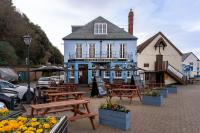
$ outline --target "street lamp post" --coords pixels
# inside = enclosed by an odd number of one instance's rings
[[[25,35],[27,36],[23,36],[24,42],[26,44],[27,48],[27,55],[26,59],[27,71],[27,82],[28,88],[26,93],[26,97],[27,103],[29,103],[30,105],[31,101],[31,97],[32,99],[31,94],[32,96],[30,89],[30,64],[29,53],[29,49],[32,39],[30,35]]]

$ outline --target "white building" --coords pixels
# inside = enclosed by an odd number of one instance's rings
[[[185,76],[181,73],[182,71],[182,52],[161,32],[159,32],[156,34],[148,39],[137,47],[137,53],[138,53],[137,57],[138,63],[138,67],[143,69],[146,70],[145,75],[145,79],[146,83],[161,83],[168,84],[179,83],[184,84],[185,82]]]
[[[193,53],[191,52],[187,53],[184,53],[182,57],[183,71],[188,77],[192,78],[196,76],[197,75],[199,75],[199,68],[200,66],[198,57]]]

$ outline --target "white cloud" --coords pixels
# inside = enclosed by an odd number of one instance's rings
[[[164,32],[172,41],[179,48],[184,51],[194,49],[197,42],[200,43],[200,39],[196,37],[200,35],[200,20],[199,16],[200,8],[200,0],[194,0],[193,2],[186,0],[172,0],[174,1],[168,0],[119,0],[76,0],[13,0],[13,3],[23,12],[29,17],[31,21],[41,26],[46,33],[52,43],[59,48],[62,53],[64,52],[62,43],[63,43],[62,38],[67,35],[71,33],[71,25],[82,25],[87,23],[97,17],[102,16],[115,24],[127,29],[128,13],[130,8],[133,8],[135,16],[134,21],[134,32],[138,38],[138,44],[142,42],[146,39],[159,31]]]

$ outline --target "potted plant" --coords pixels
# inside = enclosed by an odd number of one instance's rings
[[[162,95],[165,99],[168,95],[168,89],[164,88],[156,88],[153,90],[157,90],[161,93],[159,94]]]
[[[145,104],[149,105],[162,106],[164,102],[163,96],[162,96],[158,90],[151,90],[153,91],[149,91],[145,93],[144,94],[142,99],[142,103]]]
[[[106,102],[102,104],[101,105],[99,109],[99,122],[100,124],[109,126],[125,130],[128,130],[130,128],[131,124],[131,114],[130,110],[127,110],[125,106],[120,105],[116,103],[114,103],[110,100],[106,100]]]
[[[169,93],[177,93],[177,87],[172,85],[167,85],[165,88],[167,89]]]

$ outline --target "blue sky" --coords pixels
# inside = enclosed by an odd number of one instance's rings
[[[128,13],[131,8],[133,9],[135,15],[134,20],[134,35],[138,37],[138,45],[153,35],[160,31],[164,33],[182,52],[188,52],[193,51],[199,58],[200,56],[200,0],[133,0],[13,0],[14,5],[18,8],[18,10],[24,13],[29,17],[32,22],[41,26],[41,27],[46,33],[53,45],[59,48],[59,50],[64,54],[63,47],[63,42],[62,38],[67,35],[71,33],[71,25],[83,25],[94,19],[99,16],[101,16],[107,19],[117,25],[123,28],[127,29],[128,17]]]

